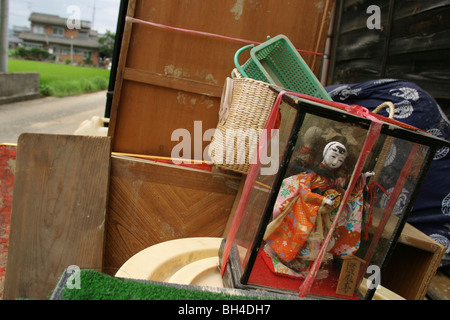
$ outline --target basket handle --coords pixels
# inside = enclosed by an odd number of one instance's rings
[[[237,69],[238,68],[234,68],[231,73],[231,78],[234,79],[238,78],[242,78],[242,76]]]
[[[225,123],[228,117],[230,110],[233,88],[233,79],[229,77],[227,77],[224,84],[222,95],[220,103],[219,116],[219,122],[223,125],[225,125]]]
[[[248,45],[241,48],[235,53],[234,60],[235,65],[242,77],[248,78],[248,76],[245,72],[241,66],[239,62],[239,55],[244,51],[250,49],[254,47],[254,44],[250,44],[252,45]]]
[[[389,108],[389,117],[390,119],[394,119],[395,111],[395,106],[392,102],[386,101],[374,109],[373,113],[377,113],[381,110],[385,108]]]

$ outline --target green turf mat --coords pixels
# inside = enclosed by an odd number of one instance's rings
[[[118,278],[92,270],[86,269],[80,269],[78,274],[71,272],[65,271],[60,280],[52,295],[51,300],[254,300],[295,299],[297,297],[257,290],[244,290],[224,288],[218,288],[172,284],[152,281],[146,281]]]

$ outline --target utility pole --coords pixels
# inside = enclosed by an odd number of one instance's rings
[[[91,30],[94,30],[94,25],[95,15],[96,5],[95,0],[94,0],[93,11],[92,17],[92,21]]]
[[[9,12],[9,0],[1,0],[1,6],[0,10],[1,14],[0,25],[0,72],[8,72],[8,26],[9,20],[8,22]]]

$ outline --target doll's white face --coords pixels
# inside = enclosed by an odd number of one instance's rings
[[[340,167],[343,163],[347,155],[347,152],[345,148],[342,144],[337,144],[330,146],[325,152],[323,162],[323,163],[327,168],[332,169],[336,169]]]

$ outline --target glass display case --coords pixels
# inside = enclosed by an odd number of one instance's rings
[[[407,218],[436,150],[450,144],[427,133],[399,122],[374,114],[359,106],[349,106],[283,90],[274,86],[270,88],[278,94],[259,142],[256,159],[251,165],[234,218],[232,226],[219,251],[220,265],[224,286],[244,289],[259,289],[318,299],[371,299]]]

